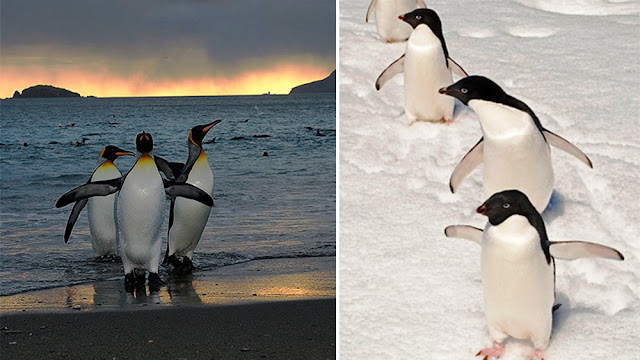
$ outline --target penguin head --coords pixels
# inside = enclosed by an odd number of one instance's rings
[[[494,194],[479,207],[477,208],[476,212],[486,216],[489,218],[489,222],[493,225],[498,225],[513,215],[521,215],[528,218],[532,211],[538,213],[525,194],[517,190],[506,190]]]
[[[405,21],[415,29],[418,25],[423,24],[427,25],[435,34],[442,33],[442,25],[440,20],[436,12],[430,9],[424,8],[419,8],[398,17],[401,20]]]
[[[216,120],[212,122],[204,125],[199,125],[192,128],[189,133],[189,141],[196,145],[200,147],[202,146],[202,142],[208,131],[212,129],[216,125],[222,121],[220,120]]]
[[[499,85],[487,78],[482,76],[468,76],[449,86],[439,89],[439,94],[445,94],[456,98],[466,105],[468,105],[469,100],[484,100],[494,102],[500,102],[505,98],[506,94]]]
[[[128,151],[122,149],[115,146],[109,145],[108,145],[101,150],[100,155],[102,158],[113,161],[120,156],[126,155],[131,156],[135,156],[135,153]]]
[[[149,134],[143,131],[143,132],[138,134],[136,137],[136,148],[138,152],[142,153],[142,154],[151,152],[153,149],[153,140],[151,134]]]

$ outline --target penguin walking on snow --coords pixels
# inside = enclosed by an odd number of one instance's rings
[[[549,144],[573,155],[592,169],[592,164],[589,158],[579,149],[568,141],[544,128],[535,114],[525,103],[507,94],[494,82],[482,76],[470,76],[460,80],[454,84],[439,90],[440,94],[445,94],[458,99],[476,112],[483,132],[483,137],[464,157],[456,167],[450,178],[450,189],[454,194],[460,184],[472,170],[480,164],[484,162],[483,177],[483,185],[485,198],[501,190],[516,189],[525,193],[538,211],[542,212],[548,204],[552,194],[554,181]]]
[[[158,274],[158,268],[161,249],[161,240],[160,233],[164,217],[165,194],[172,198],[185,197],[196,200],[208,206],[213,204],[212,198],[202,190],[189,184],[183,184],[168,180],[162,180],[152,154],[153,142],[151,135],[144,132],[136,135],[137,161],[127,174],[117,179],[101,181],[85,184],[66,193],[56,202],[56,207],[61,207],[73,202],[95,196],[104,196],[117,192],[116,215],[120,246],[125,275],[125,289],[129,291],[144,287],[146,272],[149,272],[149,289],[156,292],[163,283]]]
[[[167,249],[165,254],[164,263],[172,265],[175,273],[191,273],[194,269],[192,261],[194,251],[199,241],[210,214],[210,207],[189,199],[177,198],[171,201],[170,210]],[[168,163],[169,171],[162,171],[169,177],[173,176],[177,182],[190,184],[197,187],[212,197],[213,191],[214,179],[212,170],[202,146],[202,142],[207,133],[222,120],[216,120],[208,124],[195,126],[189,131],[188,140],[188,159],[184,165],[176,167],[174,163]],[[158,157],[159,162],[167,162]],[[161,169],[166,167],[160,165]]]
[[[117,256],[117,234],[116,229],[114,207],[116,194],[106,196],[80,200],[75,203],[68,220],[65,231],[64,238],[65,244],[69,240],[72,230],[82,209],[88,204],[88,216],[93,250],[98,257],[111,256]],[[88,182],[93,182],[120,178],[122,175],[113,162],[119,157],[124,155],[133,156],[136,154],[111,145],[110,145],[103,148],[100,153],[100,162],[92,174]]]
[[[489,221],[483,230],[469,226],[450,226],[445,229],[446,236],[465,238],[481,245],[481,268],[485,313],[490,335],[494,342],[492,347],[481,350],[476,356],[484,356],[484,360],[502,355],[504,351],[504,341],[509,337],[531,341],[536,349],[529,359],[542,359],[542,352],[548,347],[552,326],[552,313],[558,305],[554,308],[555,294],[555,258],[570,260],[588,257],[596,257],[617,260],[624,260],[623,255],[615,249],[597,244],[579,241],[552,242],[548,240],[543,219],[524,193],[517,190],[507,190],[493,195],[476,210],[479,214],[487,215]]]
[[[398,16],[407,13],[417,8],[425,8],[427,7],[423,0],[372,0],[368,8],[365,21],[368,22],[371,14],[375,11],[376,24],[377,30],[381,37],[388,43],[406,41],[410,36],[412,29],[408,24],[398,19]]]
[[[405,113],[411,125],[416,121],[443,122],[448,123],[453,119],[454,99],[438,93],[439,89],[453,82],[452,77],[452,70],[462,77],[466,77],[467,73],[454,61],[450,58],[442,31],[442,24],[436,12],[430,9],[417,9],[409,13],[400,16],[399,18],[411,25],[414,29],[408,41],[405,54],[391,64],[381,73],[376,82],[376,89],[380,90],[388,80],[400,73],[404,73],[404,97]]]

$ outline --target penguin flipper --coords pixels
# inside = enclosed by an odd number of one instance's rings
[[[174,219],[174,215],[175,199],[171,199],[170,206],[169,221],[167,237],[167,248],[166,250],[164,259],[162,264],[166,266],[169,262],[169,250],[170,252],[169,245],[169,234],[171,230],[173,223]]]
[[[124,178],[125,177],[115,178],[115,179],[92,182],[83,185],[75,188],[61,196],[55,204],[56,208],[60,208],[69,204],[83,199],[87,199],[94,196],[106,196],[115,193],[121,188]]]
[[[451,192],[455,193],[457,189],[462,182],[483,160],[483,137],[468,152],[456,167],[451,175],[449,184]]]
[[[427,6],[423,0],[417,0],[416,3],[419,8],[427,8]]]
[[[195,200],[205,205],[209,206],[213,206],[213,200],[210,195],[205,192],[197,187],[190,184],[184,183],[178,183],[166,180],[163,179],[165,187],[165,193],[172,198],[179,197],[183,197],[188,199]]]
[[[64,243],[68,243],[69,238],[76,221],[77,221],[78,217],[82,210],[86,205],[89,199],[83,199],[76,202],[72,210],[67,223],[64,236]]]
[[[368,8],[366,15],[365,22],[368,22],[370,17],[370,15],[373,11],[375,7],[377,0],[371,0],[371,2]]]
[[[450,70],[462,78],[468,77],[469,76],[467,72],[456,62],[451,58],[449,56],[448,58]]]
[[[376,81],[376,89],[379,90],[381,89],[383,85],[396,75],[404,72],[404,60],[405,54],[404,54],[388,66],[379,76]]]
[[[476,227],[471,226],[467,225],[453,225],[445,227],[445,236],[455,238],[460,238],[472,241],[480,245],[482,242],[483,230]]]
[[[549,144],[559,149],[564,151],[573,156],[591,168],[593,168],[592,162],[581,150],[571,143],[558,135],[553,133],[548,130],[544,129],[542,132],[545,138]]]
[[[162,158],[158,156],[154,156],[154,160],[156,165],[157,166],[159,171],[165,175],[168,179],[173,180],[177,177],[176,176],[173,171],[169,162],[163,158]]]
[[[613,248],[599,244],[581,241],[561,241],[559,242],[550,242],[550,253],[554,258],[566,260],[573,260],[581,258],[603,258],[615,260],[624,260],[624,256],[620,252]]]

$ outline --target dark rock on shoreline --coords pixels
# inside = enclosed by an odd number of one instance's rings
[[[61,88],[54,87],[50,85],[37,85],[24,89],[21,94],[17,89],[14,93],[13,98],[44,98],[67,97],[81,97],[80,94]]]
[[[315,81],[310,83],[297,86],[291,89],[290,94],[297,94],[320,93],[336,93],[336,71],[334,70],[329,76],[321,80]]]

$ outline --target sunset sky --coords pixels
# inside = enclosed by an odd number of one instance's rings
[[[38,84],[43,84],[66,88],[85,96],[92,95],[100,97],[139,96],[213,95],[288,93],[291,87],[328,76],[335,68],[335,1],[284,0],[264,1],[250,0],[139,0],[134,1],[68,0],[2,0],[0,15],[0,98],[11,97],[14,92]]]

